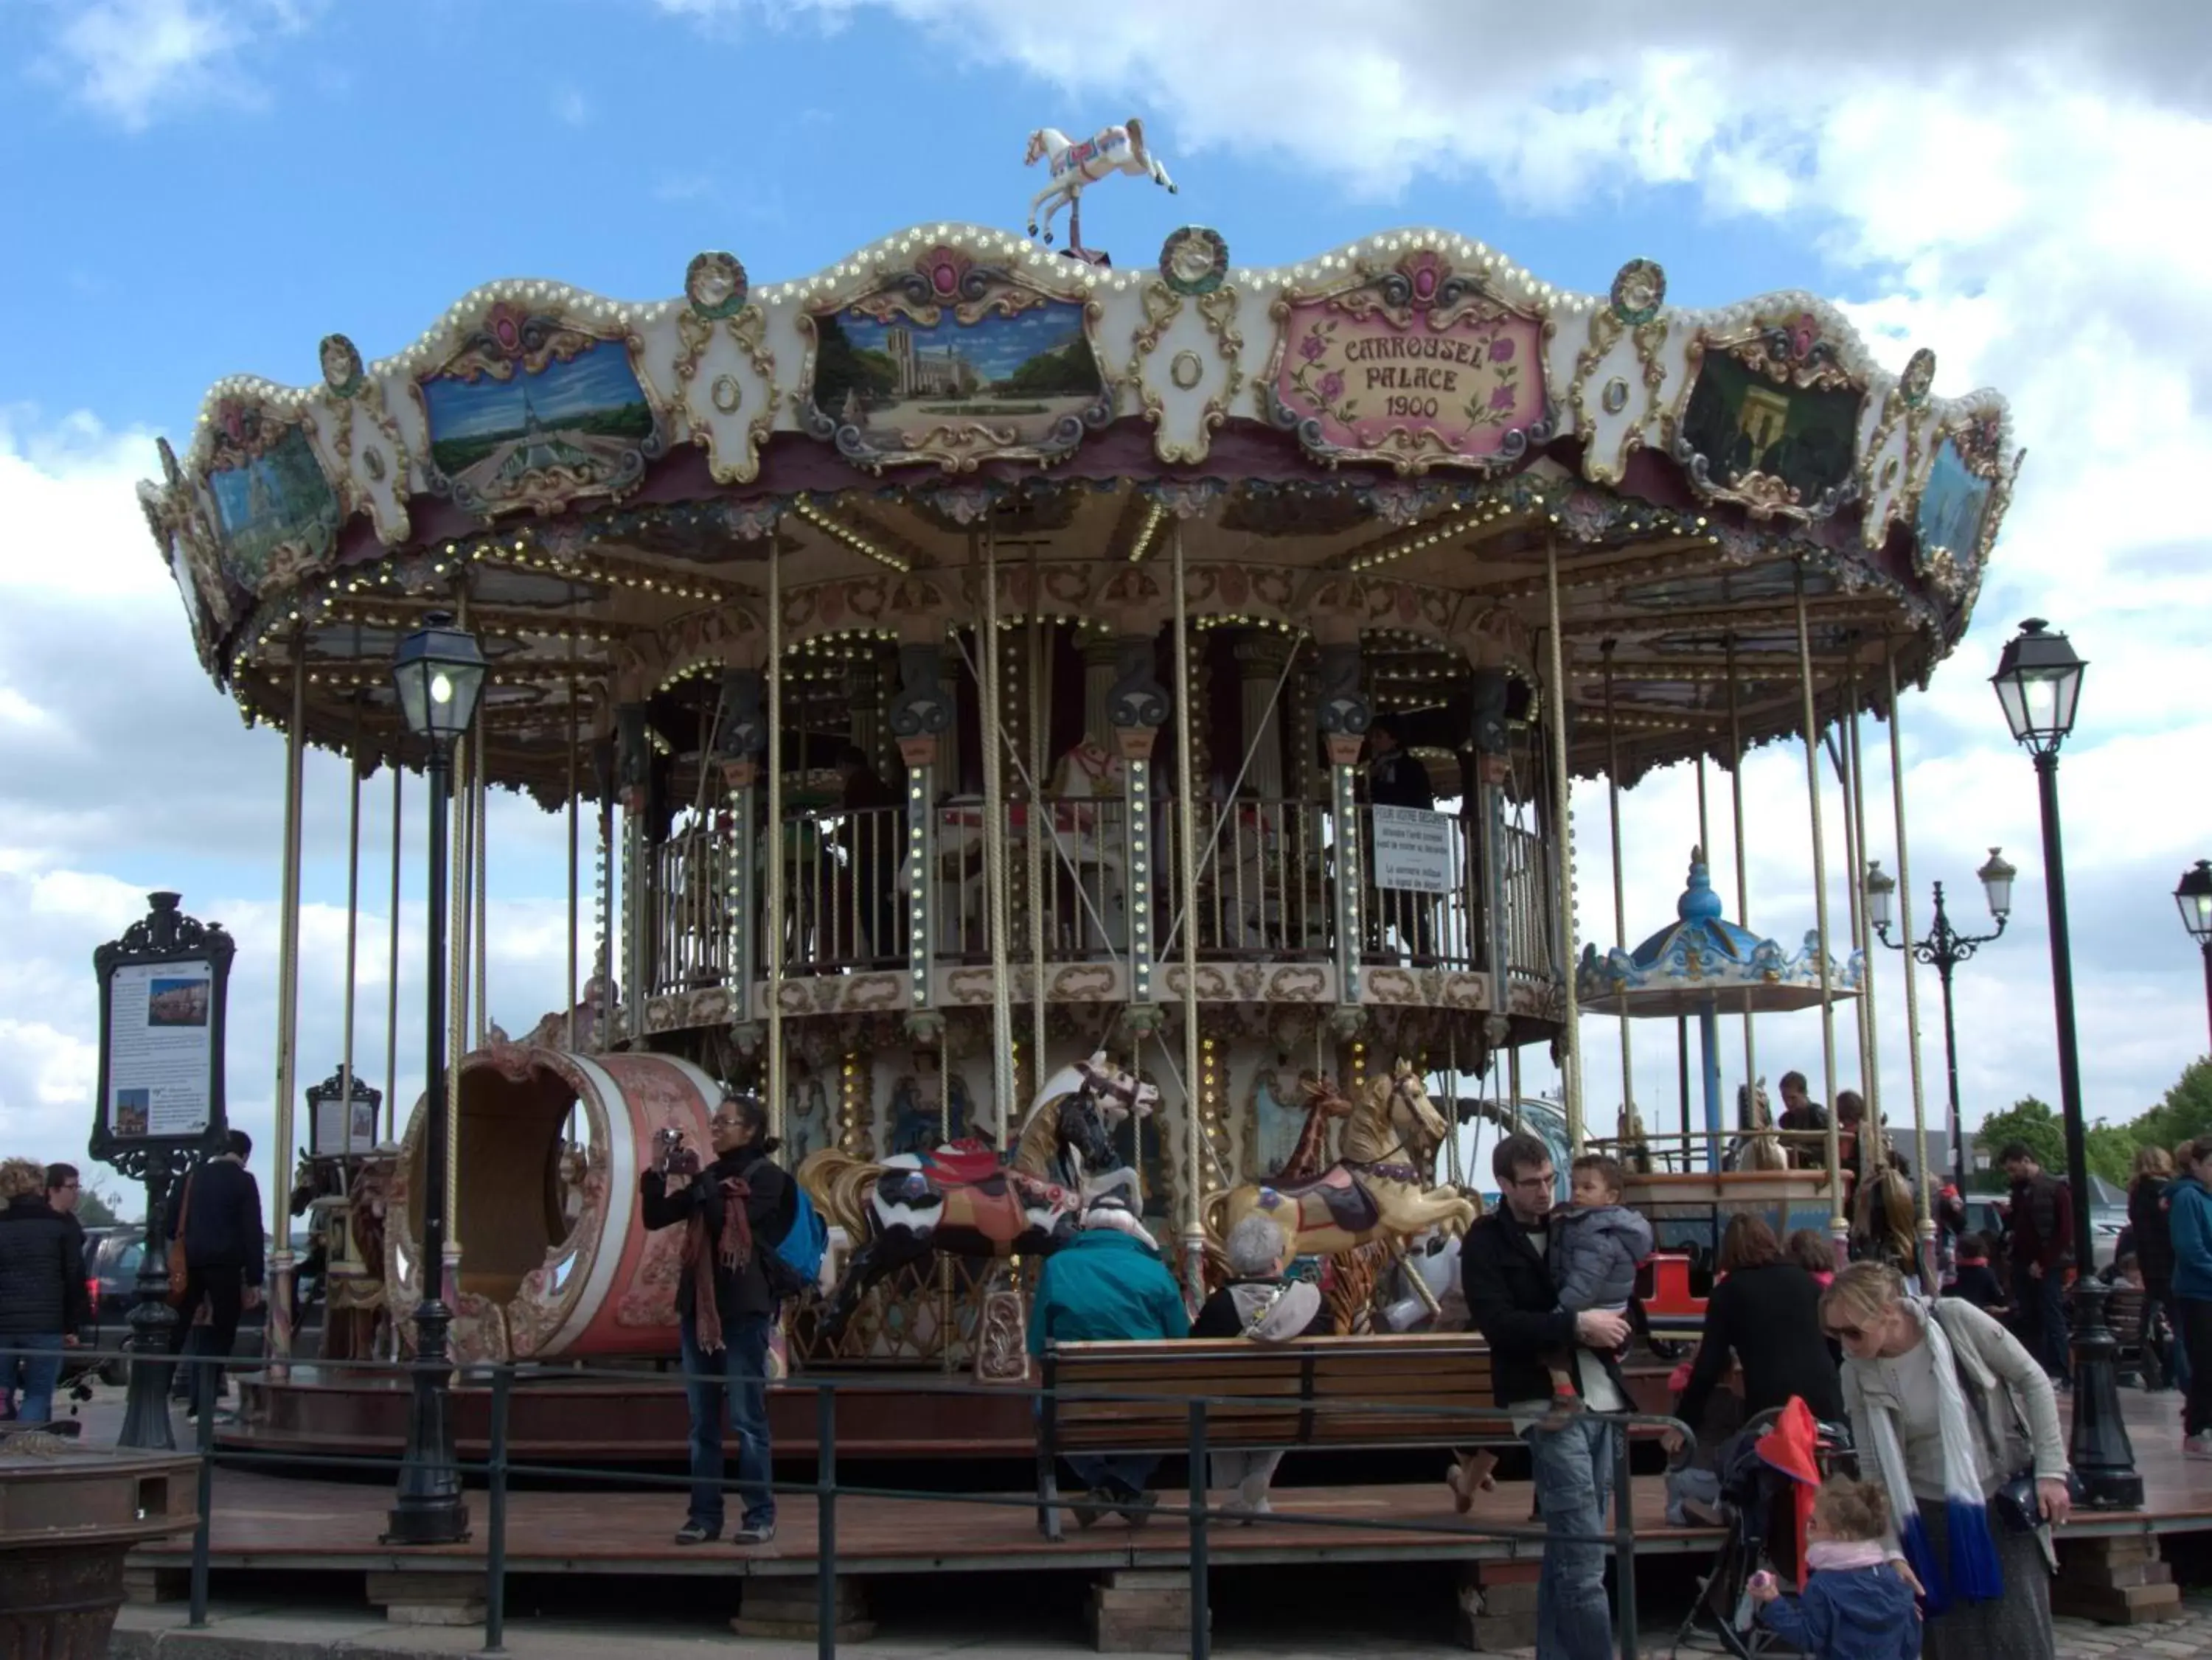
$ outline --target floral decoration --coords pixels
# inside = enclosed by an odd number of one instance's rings
[[[1626,263],[1616,275],[1609,292],[1612,312],[1621,323],[1632,328],[1642,327],[1654,319],[1663,305],[1667,288],[1667,280],[1663,268],[1656,261],[1639,257]]]

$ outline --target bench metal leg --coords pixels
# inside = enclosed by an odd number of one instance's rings
[[[1038,1522],[1042,1536],[1049,1542],[1060,1542],[1062,1537],[1054,1457],[1048,1445],[1042,1445],[1038,1455],[1037,1485],[1039,1504]]]

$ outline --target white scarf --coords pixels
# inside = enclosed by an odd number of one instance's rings
[[[1928,1303],[1912,1303],[1922,1324],[1938,1398],[1938,1423],[1948,1540],[1948,1575],[1939,1572],[1910,1482],[1893,1399],[1865,1398],[1866,1414],[1875,1460],[1898,1521],[1902,1551],[1927,1591],[1929,1613],[1939,1613],[1954,1602],[1990,1601],[2002,1594],[2002,1580],[1987,1515],[1975,1438],[1950,1342]]]

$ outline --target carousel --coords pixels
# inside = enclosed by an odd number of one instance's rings
[[[348,1314],[323,1340],[353,1359],[404,1351],[427,1269],[420,1251],[424,1125],[443,1114],[453,1147],[443,1271],[457,1359],[544,1366],[673,1356],[678,1241],[642,1228],[637,1183],[733,1088],[757,1091],[836,1241],[823,1287],[788,1322],[789,1364],[1001,1372],[1018,1354],[1024,1275],[1097,1190],[1119,1185],[1195,1293],[1235,1217],[1292,1196],[1304,1250],[1343,1267],[1342,1322],[1397,1299],[1388,1257],[1462,1227],[1478,1208],[1456,1120],[1517,1121],[1524,1064],[1559,1085],[1548,1121],[1565,1148],[1587,1144],[1579,1012],[1700,1021],[1706,1097],[1721,1088],[1716,1015],[1744,1015],[1743,1095],[1757,1099],[1751,1015],[1810,1000],[1825,1013],[1826,1087],[1838,1088],[1835,1019],[1854,999],[1861,906],[1831,919],[1808,744],[1819,929],[1795,954],[1686,909],[1706,947],[1596,957],[1577,979],[1571,781],[1693,766],[1729,772],[1755,745],[1821,735],[1855,762],[1862,715],[1888,720],[1962,634],[2017,467],[1998,397],[1936,397],[1930,353],[1888,374],[1833,306],[1794,292],[1700,312],[1668,306],[1662,269],[1632,258],[1602,295],[1567,292],[1456,232],[1396,229],[1279,267],[1237,264],[1229,227],[1187,226],[1144,260],[1050,245],[1050,215],[1112,170],[1168,182],[1134,121],[1079,144],[1038,133],[1055,185],[1042,233],[940,222],[898,230],[817,272],[757,286],[737,253],[700,252],[670,299],[624,302],[544,280],[472,289],[416,340],[374,360],[333,332],[309,386],[224,380],[143,500],[214,684],[289,744],[276,1142],[294,1147],[301,755],[316,745],[349,760],[357,897],[362,792],[388,789],[398,827],[422,759],[393,693],[394,647],[438,611],[480,642],[489,675],[455,767],[447,1091],[386,1122],[324,1198],[327,1274]],[[520,791],[567,826],[567,1004],[510,1038],[486,960],[502,849],[487,833],[492,791]],[[1620,1136],[1650,1175],[1728,1202],[1721,1148],[1771,1124],[1688,1120],[1667,1153],[1627,1101]],[[270,1365],[237,1432],[307,1424],[307,1347],[272,1318]],[[382,1009],[386,1083],[421,1032]],[[349,984],[341,1094],[374,1063],[360,1053]],[[285,1282],[306,1245],[280,1215],[274,1273]],[[1841,1197],[1835,1145],[1800,1184]]]

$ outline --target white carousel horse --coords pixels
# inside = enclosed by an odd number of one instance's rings
[[[1038,129],[1030,134],[1024,165],[1032,166],[1041,160],[1048,161],[1050,182],[1032,201],[1028,230],[1048,244],[1053,241],[1052,221],[1063,206],[1070,211],[1070,246],[1079,253],[1079,197],[1085,187],[1117,172],[1149,179],[1174,194],[1178,190],[1158,159],[1147,152],[1141,121],[1133,117],[1124,124],[1109,127],[1079,144],[1054,128]]]

